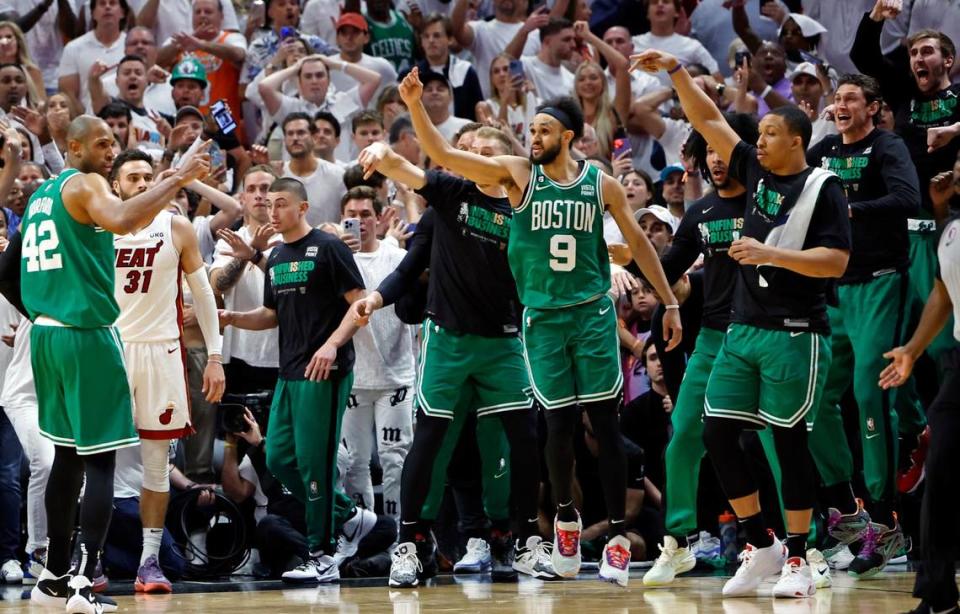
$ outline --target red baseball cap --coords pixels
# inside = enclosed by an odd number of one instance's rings
[[[360,13],[350,12],[346,12],[341,15],[336,24],[336,29],[338,32],[340,28],[344,26],[351,26],[356,28],[362,32],[368,32],[368,26],[366,20]]]

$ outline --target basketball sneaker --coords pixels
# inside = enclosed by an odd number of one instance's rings
[[[492,558],[489,544],[483,538],[470,538],[467,544],[466,551],[462,558],[454,564],[453,570],[455,574],[475,574],[489,571],[492,565]]]
[[[697,559],[688,547],[679,547],[676,540],[673,536],[665,535],[663,544],[659,545],[660,553],[653,566],[643,577],[643,584],[647,586],[662,586],[671,583],[676,576],[694,569]]]
[[[622,587],[626,587],[629,579],[629,568],[631,556],[630,542],[624,535],[619,535],[608,541],[603,550],[599,572],[600,579],[616,584]]]
[[[871,521],[869,514],[863,508],[863,503],[861,499],[856,499],[857,509],[853,514],[843,514],[835,508],[830,508],[828,512],[828,536],[837,542],[823,550],[823,554],[828,563],[832,568],[840,570],[846,569],[853,560],[853,556],[849,549],[849,545],[861,540],[863,535]]]
[[[339,568],[332,556],[321,553],[311,553],[307,560],[295,568],[283,573],[281,577],[282,581],[289,583],[306,584],[335,582],[340,580]]]
[[[494,531],[491,536],[490,544],[491,562],[491,580],[494,582],[516,582],[518,578],[517,572],[514,568],[514,549],[513,545],[514,541],[511,533],[502,533]]]
[[[419,576],[423,568],[417,553],[417,545],[411,541],[397,545],[393,552],[389,580],[389,587],[394,588],[412,588],[419,585]]]
[[[357,554],[360,541],[369,534],[377,522],[378,516],[372,511],[358,507],[355,514],[343,524],[337,542],[337,548],[333,558],[338,567]]]
[[[894,515],[894,526],[890,528],[881,524],[871,522],[864,534],[861,547],[856,557],[851,563],[848,572],[851,576],[860,579],[870,578],[880,572],[899,551],[905,547],[905,539],[895,513]]]
[[[157,557],[151,554],[139,568],[137,574],[134,587],[136,592],[155,593],[172,593],[172,584],[165,576],[159,564]]]
[[[23,579],[23,584],[35,584],[43,571],[46,559],[47,548],[40,548],[28,554],[27,562],[24,566]]]
[[[917,437],[917,442],[916,447],[909,453],[910,465],[906,470],[898,471],[897,478],[898,491],[903,494],[913,494],[925,478],[925,463],[929,448],[929,444],[930,430],[928,425]]]
[[[783,565],[780,577],[773,588],[773,596],[783,598],[804,598],[812,596],[816,593],[816,589],[810,566],[802,557],[790,557]]]
[[[92,590],[96,593],[104,593],[109,587],[109,580],[103,571],[102,561],[99,560],[95,568],[94,576],[92,580]]]
[[[787,547],[770,531],[773,542],[770,546],[763,548],[756,548],[749,543],[738,557],[741,563],[735,575],[725,583],[722,591],[723,597],[755,596],[756,588],[768,577],[781,571],[787,558]]]
[[[552,564],[555,571],[559,576],[566,578],[573,578],[578,574],[581,564],[580,536],[582,531],[582,521],[577,511],[577,520],[572,522],[565,522],[555,518],[554,529],[554,548],[552,554]]]
[[[77,575],[70,578],[68,584],[68,597],[65,610],[66,614],[100,614],[117,611],[117,603],[108,597],[94,593],[93,584],[86,576]]]
[[[514,560],[513,567],[516,571],[532,577],[547,580],[553,580],[559,577],[554,570],[552,564],[552,556],[553,544],[542,540],[540,536],[530,536],[524,546],[520,546],[519,539],[515,545]]]
[[[811,573],[816,588],[821,589],[830,588],[832,585],[832,580],[830,572],[830,568],[823,555],[818,549],[808,549],[806,556],[806,560],[810,568]]]
[[[6,584],[18,584],[22,583],[24,576],[19,561],[16,559],[9,559],[0,566],[0,581]]]

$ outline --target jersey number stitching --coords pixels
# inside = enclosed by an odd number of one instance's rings
[[[27,258],[27,272],[34,272],[62,269],[62,259],[60,253],[53,253],[60,245],[55,223],[50,218],[35,224],[31,224],[27,227],[22,244],[22,258]]]
[[[554,257],[550,259],[549,264],[552,270],[560,272],[569,272],[575,269],[576,263],[576,249],[577,245],[575,236],[564,234],[551,236],[550,245],[550,254]]]
[[[152,277],[152,270],[147,270],[141,273],[139,270],[132,270],[127,273],[127,284],[123,288],[124,292],[128,294],[136,293],[138,289],[143,293],[148,293],[150,284]],[[141,283],[141,277],[142,279],[142,286]]]

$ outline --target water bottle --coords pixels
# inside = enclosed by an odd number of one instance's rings
[[[739,551],[737,539],[738,531],[736,516],[728,511],[718,517],[719,524],[722,556],[729,563],[736,563]]]

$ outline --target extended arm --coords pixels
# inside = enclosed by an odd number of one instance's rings
[[[395,181],[403,184],[415,190],[420,189],[426,185],[426,175],[424,171],[397,154],[387,145],[382,142],[377,142],[364,149],[358,157],[358,163],[363,169],[365,178],[369,176],[374,172],[378,172]]]
[[[327,380],[337,358],[337,350],[350,340],[359,329],[359,324],[352,309],[348,309],[337,328],[317,351],[313,355],[305,370],[305,378],[312,381]],[[351,306],[365,297],[365,290],[361,288],[355,288],[344,293],[343,298]]]
[[[461,46],[465,48],[470,48],[474,41],[474,31],[467,21],[467,15],[469,7],[468,0],[457,0],[451,12],[451,19],[454,36]]]
[[[591,31],[587,22],[582,21],[574,24],[575,33],[584,40],[595,47],[606,60],[615,79],[614,108],[619,117],[621,122],[625,122],[629,114],[632,95],[628,60],[624,55],[605,42]]]
[[[731,8],[731,13],[734,30],[751,53],[755,55],[761,46],[763,42],[751,27],[745,6],[739,5]]]
[[[262,306],[256,309],[244,312],[220,311],[219,317],[222,326],[232,325],[237,328],[248,330],[265,330],[277,327],[278,323],[276,311],[266,307]]]
[[[200,181],[195,181],[188,186],[189,190],[204,198],[219,209],[210,222],[210,231],[215,237],[221,229],[230,227],[242,214],[242,205],[233,197]]]
[[[137,25],[143,26],[152,29],[156,28],[157,16],[160,4],[160,0],[147,0],[140,11],[136,16]]]
[[[733,149],[740,140],[738,136],[728,125],[719,109],[674,57],[658,50],[648,50],[631,58],[635,66],[639,66],[652,73],[661,70],[668,70],[686,116],[695,130],[699,132],[714,149],[723,161],[729,164]]]
[[[666,125],[664,119],[658,110],[661,105],[672,98],[673,93],[672,89],[662,89],[643,95],[632,103],[628,121],[628,132],[636,134],[647,134],[656,139],[661,138],[666,130]]]
[[[729,255],[743,265],[770,265],[786,269],[807,277],[818,278],[839,278],[845,272],[849,258],[849,251],[837,248],[817,247],[800,250],[787,249],[766,245],[750,237],[734,240],[729,250]]]
[[[948,321],[952,312],[952,303],[945,285],[941,279],[937,279],[924,307],[919,324],[908,342],[903,346],[895,348],[884,354],[884,357],[893,361],[880,373],[879,386],[885,389],[902,385],[909,377],[912,372],[915,362],[941,331]]]

